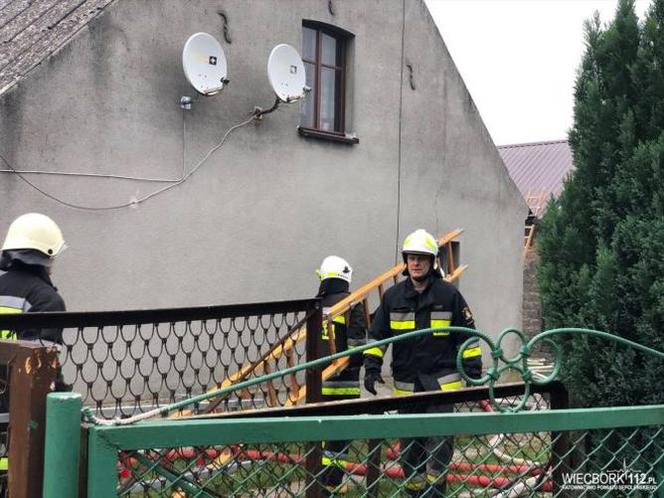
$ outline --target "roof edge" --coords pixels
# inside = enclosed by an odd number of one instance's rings
[[[566,139],[560,139],[556,140],[543,141],[533,142],[521,143],[513,144],[497,145],[496,148],[501,149],[509,148],[526,147],[532,146],[549,145],[562,143],[566,143],[569,141]]]

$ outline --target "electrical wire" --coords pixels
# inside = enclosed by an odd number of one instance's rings
[[[219,142],[212,147],[205,155],[186,175],[183,162],[183,176],[177,180],[158,180],[172,183],[140,198],[132,200],[128,202],[116,205],[95,207],[76,204],[65,201],[47,192],[33,183],[24,176],[22,176],[28,172],[16,170],[1,153],[0,158],[8,168],[22,180],[43,195],[58,203],[70,208],[89,211],[100,211],[115,210],[135,206],[173,188],[182,184],[192,176],[207,160],[216,151],[223,146],[226,140],[231,133],[237,129],[247,125],[256,119],[256,113],[254,112],[251,117],[233,126],[227,130]],[[136,179],[118,175],[101,175],[102,177],[111,178]],[[85,174],[77,174],[83,176],[96,176],[95,174],[87,173]]]
[[[28,170],[18,170],[10,168],[11,169],[0,169],[0,173],[21,174],[46,175],[60,176],[89,177],[111,179],[117,179],[148,182],[169,183],[175,183],[181,179],[154,178],[129,176],[121,175],[98,173],[67,172],[61,171]],[[3,156],[2,160],[7,164],[7,162]]]
[[[398,139],[397,178],[396,207],[395,261],[395,264],[399,262],[400,256],[401,210],[402,169],[402,122],[403,100],[403,86],[404,68],[405,54],[406,4],[406,0],[402,1],[402,22],[401,45],[400,78],[399,118],[399,123],[398,130],[399,134]]]
[[[164,178],[136,177],[138,176],[109,174],[103,173],[65,172],[61,171],[29,170],[18,170],[12,167],[4,157],[0,156],[4,162],[8,165],[10,169],[0,169],[0,173],[44,175],[62,176],[83,177],[111,179],[117,179],[135,181],[163,183],[175,183],[179,181],[185,176],[186,168],[186,114],[183,109],[182,149],[182,172],[179,178],[172,179]]]

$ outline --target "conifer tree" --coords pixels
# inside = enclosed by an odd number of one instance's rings
[[[550,202],[542,223],[538,242],[541,258],[538,279],[542,296],[544,328],[583,327],[607,331],[664,352],[664,0],[654,0],[642,23],[636,17],[633,0],[619,0],[614,20],[607,25],[602,25],[597,15],[586,23],[586,51],[579,69],[575,89],[574,123],[568,137],[573,151],[575,171],[565,183],[560,199]],[[664,375],[664,361],[607,341],[580,336],[568,336],[560,340],[563,347],[563,378],[578,405],[590,406],[664,403],[664,391],[658,388]]]

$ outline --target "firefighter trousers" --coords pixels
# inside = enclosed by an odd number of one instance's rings
[[[401,460],[406,480],[405,486],[410,496],[432,498],[444,497],[446,489],[446,472],[454,451],[454,437],[444,437],[414,438],[406,438],[401,440]],[[429,405],[426,409],[408,407],[400,410],[400,413],[408,414],[417,413],[452,413],[455,405],[449,404]]]

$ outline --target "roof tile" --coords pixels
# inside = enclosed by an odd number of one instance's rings
[[[48,58],[71,39],[83,27],[94,18],[107,6],[115,0],[0,0],[0,94],[4,93],[36,66]]]

